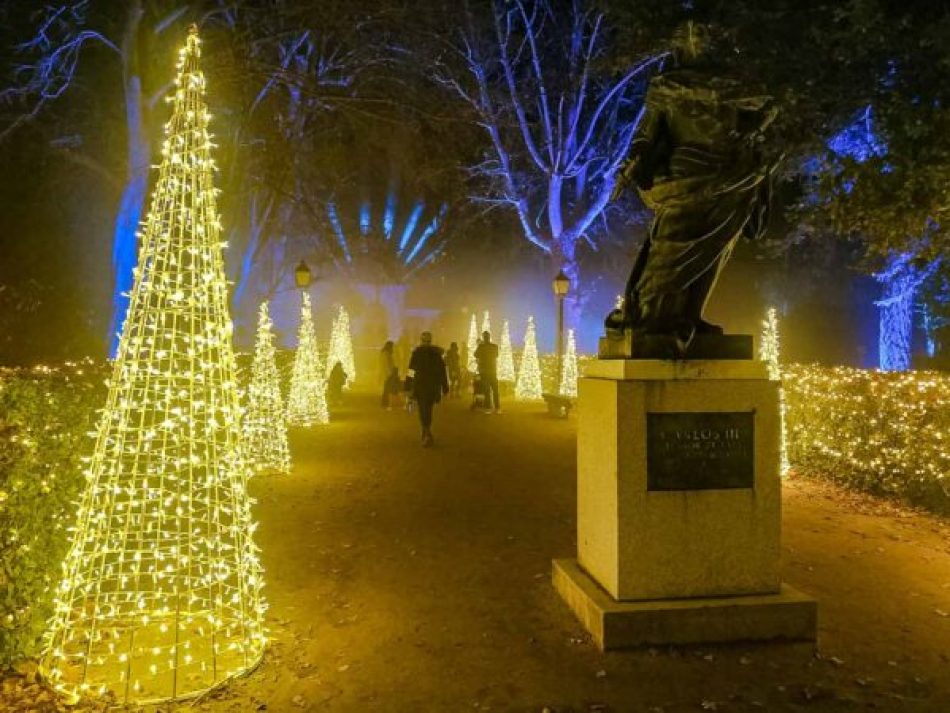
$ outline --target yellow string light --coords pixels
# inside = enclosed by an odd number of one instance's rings
[[[490,313],[487,309],[483,312],[483,316],[481,324],[481,331],[479,336],[486,331],[491,333],[491,322]]]
[[[309,296],[306,292],[302,292],[301,315],[298,336],[298,344],[293,365],[288,408],[288,423],[297,426],[309,426],[329,423],[329,415],[326,398],[326,382],[314,331],[311,303]]]
[[[511,341],[509,321],[507,319],[503,321],[501,336],[500,339],[497,372],[499,381],[515,383],[515,370],[512,346]]]
[[[194,27],[179,57],[172,117],[166,125],[163,158],[144,228],[129,306],[81,502],[39,669],[55,689],[72,698],[110,692],[120,700],[140,703],[185,698],[207,690],[257,665],[264,648],[262,577],[246,485],[247,470],[242,458],[239,397],[213,173],[204,78],[199,68],[200,42]]]
[[[477,372],[477,362],[475,358],[475,350],[477,349],[479,338],[477,327],[478,327],[475,313],[473,312],[471,316],[469,332],[467,342],[467,356],[466,369],[473,374]]]
[[[270,472],[279,473],[289,473],[291,467],[288,443],[286,413],[281,395],[279,374],[276,362],[276,351],[267,301],[260,305],[258,328],[251,378],[248,387],[247,409],[244,415],[243,426],[246,460],[252,473]]]
[[[533,316],[529,316],[526,331],[524,345],[517,377],[515,392],[516,399],[526,401],[537,401],[542,400],[542,381],[536,339],[536,331]]]
[[[567,333],[567,345],[565,350],[560,378],[559,391],[559,395],[569,398],[577,398],[578,363],[577,359],[575,334],[573,329],[569,329]]]
[[[344,307],[340,306],[332,326],[325,373],[327,381],[335,364],[339,361],[347,376],[346,386],[351,386],[356,376],[354,353],[349,316]]]
[[[925,497],[950,497],[950,376],[934,372],[886,372],[840,367],[831,368],[814,365],[791,365],[784,370],[788,419],[789,449],[792,463],[816,469],[859,487],[876,492]]]
[[[759,348],[759,357],[766,365],[768,375],[771,380],[782,382],[783,378],[780,362],[780,349],[779,326],[776,308],[772,307],[767,310],[766,318],[762,323],[762,330]],[[783,476],[787,474],[790,468],[787,439],[786,424],[786,407],[784,397],[784,385],[780,383],[779,390],[780,428],[780,471]]]

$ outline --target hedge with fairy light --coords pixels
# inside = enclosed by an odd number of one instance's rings
[[[74,521],[76,501],[85,484],[80,459],[88,443],[88,431],[93,427],[104,396],[105,367],[87,362],[59,366],[0,370],[0,665],[8,665],[38,652],[38,643],[52,612],[54,589],[59,580],[60,566],[68,546],[68,529]]]
[[[950,514],[950,375],[933,372],[885,372],[849,368],[794,365],[783,369],[787,418],[789,458],[794,467],[826,476],[846,485],[877,494],[895,496],[938,512]]]

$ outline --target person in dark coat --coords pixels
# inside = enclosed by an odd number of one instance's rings
[[[343,368],[341,362],[337,361],[331,370],[328,381],[327,399],[329,404],[334,405],[341,405],[343,400],[342,391],[347,379],[347,375]]]
[[[486,331],[482,333],[482,338],[474,354],[478,367],[479,378],[485,398],[485,406],[488,411],[494,408],[494,413],[500,413],[501,409],[497,373],[497,362],[499,350],[497,344],[492,343],[490,332]]]
[[[417,403],[422,433],[422,445],[428,448],[433,442],[431,429],[433,406],[441,400],[442,395],[449,393],[449,387],[442,349],[432,344],[432,334],[427,331],[421,334],[421,344],[414,349],[410,359],[408,373],[412,380],[412,394]]]
[[[394,354],[394,342],[390,340],[385,343],[380,352],[379,365],[379,377],[382,387],[381,406],[387,410],[391,409],[392,398],[399,393],[398,371],[396,366]]]
[[[461,374],[461,365],[459,348],[457,342],[452,342],[449,349],[446,353],[444,359],[447,370],[450,388],[450,395],[454,397],[458,397],[460,392]]]

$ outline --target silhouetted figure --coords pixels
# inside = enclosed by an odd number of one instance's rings
[[[347,380],[347,375],[342,366],[341,362],[337,361],[332,368],[328,379],[327,390],[327,396],[328,404],[333,405],[337,405],[341,404],[343,400],[342,393],[343,388]]]
[[[461,361],[459,349],[457,342],[452,342],[449,349],[446,353],[444,358],[447,371],[450,389],[450,396],[457,397],[460,395],[461,376]]]
[[[391,409],[392,405],[391,400],[394,394],[399,392],[398,370],[396,368],[394,354],[394,342],[388,339],[380,351],[379,364],[379,377],[382,387],[381,406],[387,409]],[[393,383],[393,375],[395,371],[395,383]]]
[[[433,441],[431,430],[433,408],[449,390],[449,386],[442,349],[432,344],[432,334],[427,331],[421,334],[421,343],[412,353],[409,364],[408,374],[412,381],[412,394],[417,404],[422,432],[422,446],[430,446]]]
[[[474,354],[478,367],[479,379],[485,398],[485,408],[489,410],[493,408],[495,413],[500,413],[501,407],[499,395],[499,388],[497,374],[498,345],[492,342],[490,333],[485,331],[479,344]]]

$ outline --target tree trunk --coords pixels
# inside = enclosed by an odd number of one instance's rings
[[[145,206],[150,158],[149,136],[146,128],[145,103],[138,57],[138,38],[143,12],[140,0],[132,0],[129,4],[128,16],[122,44],[123,79],[127,135],[126,180],[114,224],[112,260],[114,275],[113,305],[108,337],[110,359],[115,357],[118,345],[118,335],[123,325],[129,301],[128,295],[133,285],[133,273],[137,260],[138,245],[136,236]]]

